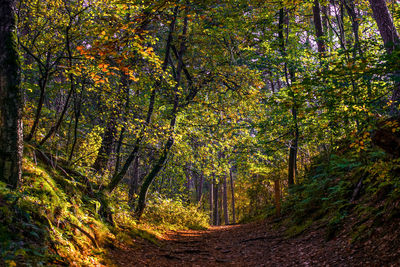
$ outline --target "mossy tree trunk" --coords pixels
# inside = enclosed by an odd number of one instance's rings
[[[0,2],[0,96],[0,179],[13,188],[17,187],[21,178],[22,170],[23,136],[22,127],[22,96],[20,86],[20,67],[17,48],[15,8],[15,0],[4,0]]]

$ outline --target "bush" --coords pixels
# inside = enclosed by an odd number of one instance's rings
[[[208,226],[209,217],[206,213],[200,210],[197,206],[193,205],[189,205],[185,206],[180,200],[176,200],[168,199],[161,197],[157,197],[156,199],[149,201],[144,214],[143,219],[149,223],[158,226],[162,226],[168,229],[206,229],[209,225]]]

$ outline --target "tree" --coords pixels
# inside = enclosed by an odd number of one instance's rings
[[[395,26],[391,17],[385,0],[369,0],[373,15],[378,26],[379,31],[384,43],[386,51],[390,56],[395,50],[399,49],[400,43],[400,39]],[[394,74],[395,82],[395,88],[393,89],[392,98],[393,103],[392,110],[397,109],[400,99],[400,83],[399,79],[400,73],[397,69]],[[394,111],[394,112],[398,113],[398,110]]]
[[[320,5],[318,0],[314,0],[313,10],[313,14],[314,20],[315,30],[316,40],[318,48],[318,51],[322,56],[325,51],[325,46],[323,38],[324,35],[323,30],[320,12]]]
[[[170,133],[159,158],[154,165],[147,176],[144,179],[139,193],[138,204],[135,210],[135,214],[138,219],[142,216],[146,203],[146,199],[149,187],[162,168],[163,168],[167,158],[173,145],[175,140],[174,135],[178,110],[180,103],[179,89],[181,85],[182,74],[184,67],[183,57],[186,51],[186,47],[188,26],[188,19],[186,10],[183,23],[182,36],[180,45],[180,49],[178,55],[178,60],[176,70],[176,75],[175,79],[176,83],[173,94],[174,95],[173,100],[169,126]],[[191,96],[194,97],[195,95]]]
[[[213,220],[213,225],[220,225],[219,204],[218,206],[219,194],[219,186],[218,182],[214,180],[213,193],[214,200],[213,198],[213,216],[212,214]]]
[[[115,173],[106,189],[111,193],[121,181],[123,178],[132,162],[134,161],[138,154],[140,145],[144,136],[146,128],[150,125],[154,111],[154,107],[156,99],[156,95],[157,91],[161,85],[161,80],[157,80],[154,85],[154,87],[151,91],[149,101],[145,122],[142,126],[139,134],[134,143],[133,148],[120,171]],[[175,28],[179,6],[175,6],[172,17],[172,21],[170,22],[168,34],[166,41],[166,50],[162,67],[162,71],[165,72],[169,66],[170,60],[170,53],[173,40],[173,35],[175,31]]]
[[[399,46],[400,42],[399,36],[390,14],[385,0],[369,0],[370,6],[373,12],[373,16],[377,24],[379,31],[384,43],[386,50],[390,54]]]
[[[20,88],[20,65],[18,57],[16,33],[15,5],[17,1],[11,0],[5,0],[0,3],[0,96],[0,179],[13,188],[18,186],[21,178],[22,172],[23,137],[22,114],[22,96]]]
[[[226,175],[224,175],[223,178],[223,203],[224,219],[225,225],[228,225],[229,223],[229,219],[228,204],[227,179]]]
[[[234,186],[233,175],[232,167],[230,167],[229,170],[230,179],[231,197],[232,216],[232,223],[234,224],[236,223],[236,219],[235,200]]]

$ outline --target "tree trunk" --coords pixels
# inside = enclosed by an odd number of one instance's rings
[[[290,147],[289,156],[288,178],[288,186],[290,186],[294,184],[296,179],[297,163],[298,142],[299,130],[298,131],[297,118],[297,109],[293,107],[292,111],[293,119],[295,123],[294,135],[294,139],[293,139]]]
[[[323,39],[324,33],[323,35],[323,30],[320,12],[320,7],[319,2],[318,0],[314,0],[313,11],[314,24],[315,26],[316,40],[319,54],[322,56],[324,55],[325,51],[325,44]]]
[[[359,17],[357,13],[355,5],[354,0],[342,0],[343,4],[345,7],[349,16],[351,19],[352,23],[352,27],[354,38],[353,54],[353,58],[355,58],[358,52],[361,57],[363,57],[363,53],[361,49],[359,37]]]
[[[329,33],[328,21],[329,11],[330,5],[329,7],[329,2],[327,3],[321,7],[322,19],[323,31],[327,36],[331,35]]]
[[[65,103],[59,118],[56,123],[55,126],[51,127],[49,131],[45,137],[40,141],[39,146],[41,146],[52,136],[56,133],[61,125],[61,124],[68,109],[70,100],[72,94],[75,90],[75,85],[74,76],[72,73],[69,75],[70,83],[70,89],[67,96]],[[68,55],[68,65],[71,70],[72,68],[73,62],[72,64],[73,57],[71,49],[71,45],[70,34],[69,32],[71,28],[71,27],[70,23],[66,28],[66,48]]]
[[[373,15],[378,26],[379,31],[384,43],[387,53],[391,55],[393,51],[400,47],[400,40],[394,24],[390,14],[385,0],[369,0]],[[392,113],[398,114],[399,112],[397,107],[400,101],[400,71],[397,70],[393,73],[395,84],[392,95],[392,100],[393,102],[391,108]]]
[[[176,83],[174,92],[175,96],[174,97],[173,108],[171,112],[171,117],[169,129],[170,129],[171,133],[166,144],[162,153],[159,159],[145,179],[140,190],[137,209],[135,211],[135,216],[139,220],[143,213],[145,207],[147,194],[149,188],[151,184],[162,168],[168,156],[170,150],[174,142],[174,134],[175,130],[176,118],[178,110],[179,102],[179,95],[178,91],[181,83],[181,76],[183,68],[183,56],[186,50],[186,37],[188,25],[188,17],[185,15],[183,26],[182,36],[183,36],[179,53],[178,65],[177,68]]]
[[[148,190],[151,184],[162,168],[163,167],[169,153],[169,151],[172,146],[174,142],[174,140],[171,136],[168,140],[160,157],[156,164],[153,167],[150,172],[145,178],[141,187],[139,194],[138,204],[136,209],[135,212],[135,217],[139,220],[142,215],[145,207]]]
[[[278,179],[274,181],[274,194],[275,202],[276,212],[276,216],[279,217],[281,213],[280,193],[280,179],[279,181]]]
[[[227,194],[228,196],[227,187],[227,179],[226,175],[224,175],[223,182],[223,203],[224,219],[225,225],[228,225],[229,223],[228,203]]]
[[[371,8],[381,36],[388,54],[392,53],[396,47],[398,47],[400,42],[399,37],[390,14],[385,0],[369,0]]]
[[[232,214],[232,223],[234,224],[236,223],[235,212],[235,199],[234,188],[233,175],[232,168],[230,168],[230,180],[231,194],[231,198]]]
[[[191,169],[190,163],[186,163],[185,165],[185,169],[184,173],[185,172],[186,184],[186,188],[190,201],[191,199],[191,182],[190,167]]]
[[[138,190],[139,184],[139,157],[136,157],[132,166],[133,170],[132,176],[130,180],[129,195],[129,201],[131,205],[132,207],[134,202],[135,198],[135,193],[136,195]]]
[[[213,225],[219,225],[219,220],[218,197],[218,184],[215,184],[214,182],[213,191],[213,198],[214,196],[213,203]]]
[[[83,96],[84,88],[84,81],[82,81],[82,86],[80,95],[78,100],[76,95],[75,99],[74,110],[75,117],[74,134],[74,138],[71,149],[70,154],[68,159],[68,163],[70,164],[72,159],[77,142],[78,136],[78,129],[79,121],[81,113],[81,108]]]
[[[218,189],[219,198],[218,196],[219,201],[218,205],[219,209],[218,215],[219,213],[218,220],[218,224],[216,225],[221,225],[222,223],[223,204],[223,189],[220,185]]]
[[[213,206],[214,200],[214,178],[210,184],[209,191],[209,198],[210,212],[210,216],[211,220],[210,223],[213,223],[213,208],[214,204]]]
[[[121,130],[117,143],[116,154],[116,160],[114,172],[114,175],[118,174],[120,166],[121,156],[121,152],[122,144],[124,137],[125,129],[125,125]]]
[[[71,79],[71,87],[69,92],[68,93],[67,98],[65,102],[64,106],[61,112],[60,116],[57,121],[55,125],[51,127],[49,131],[43,139],[39,142],[39,146],[41,146],[52,136],[57,132],[64,118],[65,114],[68,109],[71,96],[74,91],[73,79],[72,81]]]
[[[110,119],[105,130],[101,144],[97,157],[92,167],[97,171],[101,173],[106,169],[112,150],[115,138],[116,130],[116,115],[114,111],[113,111]]]
[[[22,112],[22,95],[20,87],[20,67],[17,50],[15,4],[15,0],[4,0],[0,2],[0,96],[0,179],[13,188],[17,188],[20,182],[22,171],[23,137]]]
[[[198,204],[200,204],[202,198],[203,190],[204,176],[203,172],[201,172],[198,183],[198,187],[196,193],[196,199]]]
[[[299,133],[297,119],[297,114],[296,101],[294,93],[292,91],[291,95],[294,103],[292,109],[292,113],[293,119],[295,126],[294,137],[291,143],[289,151],[288,174],[288,187],[294,184],[296,173],[297,165],[296,164],[297,155],[298,139]],[[278,36],[281,53],[283,57],[286,57],[287,55],[284,36],[283,25],[285,18],[285,14],[283,8],[281,8],[279,13],[278,30]],[[287,67],[287,62],[285,62],[285,74],[287,86],[289,88],[295,79],[295,75],[293,67]],[[288,80],[290,75],[290,81]]]
[[[26,138],[25,141],[29,142],[33,137],[35,133],[40,120],[41,112],[44,102],[45,94],[45,90],[47,86],[48,79],[49,77],[48,70],[45,70],[45,74],[41,78],[39,81],[40,92],[39,101],[38,103],[36,112],[34,122],[30,131],[30,132]]]

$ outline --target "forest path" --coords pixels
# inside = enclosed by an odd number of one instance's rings
[[[286,238],[282,230],[273,229],[265,223],[252,223],[254,224],[211,227],[207,230],[197,231],[193,230],[181,231],[171,231],[166,233],[158,246],[149,242],[137,241],[133,247],[124,246],[113,249],[110,253],[113,261],[117,266],[234,266],[378,266],[373,263],[363,265],[368,261],[360,250],[353,250],[348,248],[348,243],[340,240],[324,241],[324,231],[317,228],[297,237],[291,238]]]

